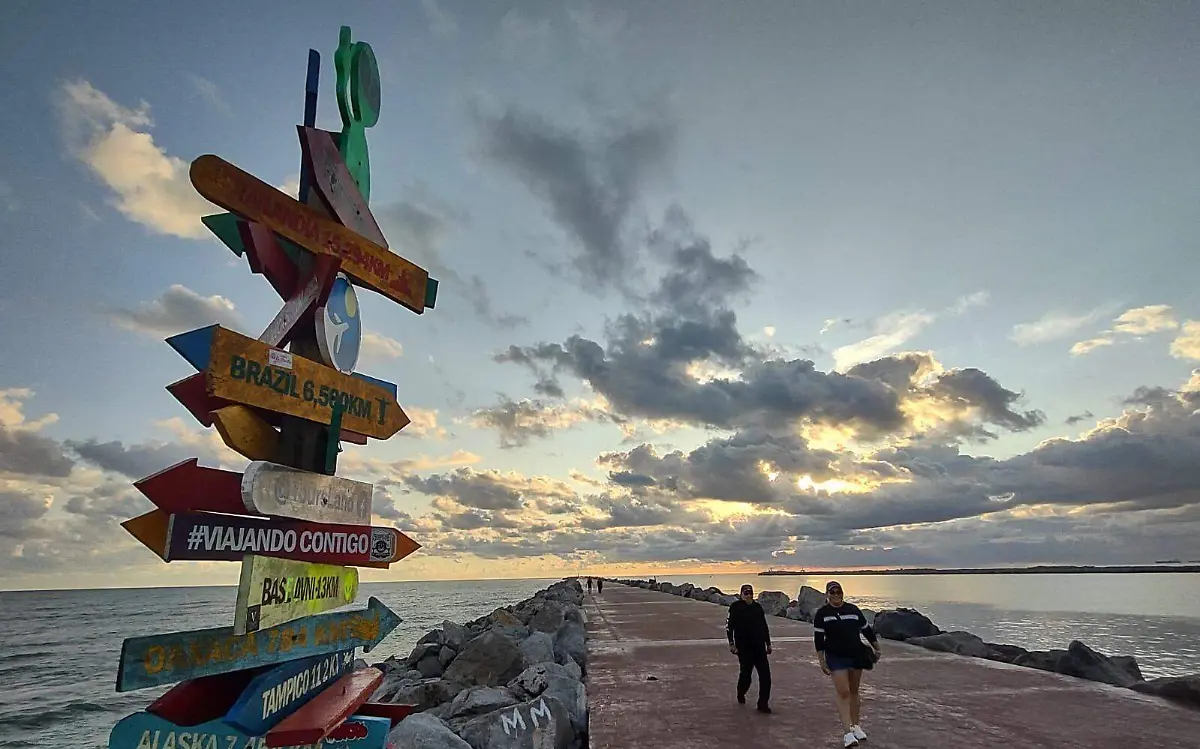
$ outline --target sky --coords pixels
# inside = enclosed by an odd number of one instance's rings
[[[296,191],[307,50],[322,53],[318,128],[340,130],[332,62],[342,24],[373,47],[382,77],[380,119],[369,131],[372,210],[392,249],[439,280],[437,307],[418,315],[368,290],[358,293],[366,332],[358,371],[396,383],[411,424],[388,442],[344,446],[337,474],[374,484],[374,523],[398,527],[424,547],[389,570],[364,570],[365,581],[863,567],[1142,563],[1200,557],[1200,297],[1196,292],[1200,143],[1199,15],[1183,3],[553,2],[246,2],[65,4],[12,0],[0,47],[0,341],[0,589],[236,583],[237,563],[162,562],[118,525],[152,508],[131,483],[186,458],[240,472],[249,463],[196,421],[163,389],[192,370],[162,339],[215,322],[256,338],[280,307],[278,295],[199,223],[218,210],[193,190],[187,165],[211,152],[287,192]]]

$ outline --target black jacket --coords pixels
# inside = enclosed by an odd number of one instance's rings
[[[813,619],[814,630],[814,643],[816,651],[825,651],[828,656],[847,658],[855,658],[861,655],[863,647],[860,635],[873,644],[877,642],[877,637],[861,610],[853,604],[845,603],[840,607],[835,608],[827,604],[818,609]]]
[[[758,602],[752,602],[748,604],[743,600],[739,599],[730,605],[726,630],[727,638],[730,644],[736,644],[739,649],[746,648],[763,648],[770,643],[770,634],[764,610]]]

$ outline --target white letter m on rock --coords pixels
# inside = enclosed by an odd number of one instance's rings
[[[510,729],[515,730],[519,727],[521,731],[527,730],[524,720],[519,711],[519,706],[514,708],[511,717],[506,714],[501,714],[501,725],[507,737],[511,735]]]
[[[542,698],[536,706],[530,708],[530,717],[535,729],[539,727],[539,716],[545,719],[548,725],[553,723],[553,716],[552,712]]]

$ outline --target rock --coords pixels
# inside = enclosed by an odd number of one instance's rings
[[[461,690],[461,686],[443,679],[431,679],[415,683],[402,683],[390,694],[377,698],[380,701],[397,704],[413,704],[417,706],[417,711],[423,711],[452,700]]]
[[[576,622],[582,624],[586,624],[586,615],[584,611],[580,606],[573,604],[566,604],[564,611],[564,620]]]
[[[438,656],[440,662],[443,667],[447,666],[457,655],[456,651],[450,647],[444,645],[440,651]]]
[[[931,650],[973,657],[987,657],[989,651],[987,645],[977,636],[965,631],[954,631],[930,636],[910,638],[906,642]]]
[[[582,682],[571,679],[556,679],[551,681],[547,689],[543,692],[543,696],[552,696],[561,702],[567,711],[570,722],[574,732],[578,737],[587,733],[588,723],[588,709],[586,689]]]
[[[729,594],[724,594],[719,597],[717,602],[721,605],[727,607],[737,600],[739,600],[737,596]]]
[[[553,637],[545,632],[539,631],[532,634],[519,644],[519,650],[523,664],[535,664],[555,660],[555,641]]]
[[[517,704],[519,701],[507,687],[476,686],[460,692],[450,704],[443,717],[447,721],[463,718],[473,718],[492,711]]]
[[[506,683],[520,673],[525,668],[517,642],[512,638],[493,631],[488,631],[470,641],[445,671],[443,678],[466,687],[475,685],[496,686]]]
[[[567,663],[563,664],[551,663],[541,665],[551,665],[558,666],[564,669],[572,679],[579,681],[583,681],[583,673],[581,667],[572,659],[568,659]]]
[[[1027,650],[1018,646],[1004,644],[984,643],[987,647],[988,651],[984,657],[990,660],[1012,664],[1019,657],[1028,653]]]
[[[554,683],[561,681],[579,681],[568,666],[563,666],[556,663],[541,663],[529,667],[507,684],[508,689],[520,700],[529,700],[543,693]]]
[[[784,612],[783,616],[789,619],[801,621],[805,621],[803,612],[796,602],[792,602]]]
[[[425,678],[429,678],[440,677],[445,669],[438,653],[431,653],[418,661],[416,670]]]
[[[879,611],[875,617],[873,627],[878,635],[886,639],[903,641],[917,637],[926,637],[940,634],[941,630],[934,625],[929,619],[914,609],[907,608]]]
[[[443,635],[443,631],[439,629],[436,629],[429,632],[417,641],[417,645],[435,644],[439,646],[444,644]]]
[[[1111,656],[1110,659],[1114,665],[1124,671],[1137,681],[1144,681],[1144,677],[1134,656]]]
[[[860,608],[868,625],[873,627],[876,615],[876,612],[870,609]]]
[[[430,655],[437,656],[440,651],[442,646],[439,642],[429,641],[425,642],[419,642],[414,648],[406,660],[409,669],[415,668],[420,661]]]
[[[528,626],[534,631],[548,633],[554,633],[563,625],[565,617],[565,606],[558,601],[546,601],[528,622]]]
[[[451,648],[457,652],[462,650],[468,640],[465,627],[447,620],[442,623],[443,637],[443,644]]]
[[[474,749],[568,749],[576,737],[566,708],[555,696],[539,696],[533,700],[486,714],[470,720],[459,729],[458,734]]]
[[[577,663],[581,670],[586,674],[586,660],[587,656],[586,631],[582,625],[574,622],[564,624],[557,632],[555,638],[554,650],[556,662],[565,664],[569,659]]]
[[[786,593],[779,591],[761,591],[757,600],[764,610],[764,613],[768,616],[782,615],[790,603],[790,600]]]
[[[388,745],[408,749],[472,749],[471,745],[453,732],[442,720],[428,713],[419,713],[408,716],[400,722],[390,731],[387,741]]]
[[[503,608],[498,608],[489,615],[493,625],[513,627],[522,627],[524,625],[517,616]]]
[[[384,673],[386,677],[394,673],[402,673],[408,669],[407,662],[399,660],[394,656],[391,656],[385,660],[373,665],[378,668]]]
[[[1111,659],[1095,651],[1078,641],[1072,641],[1067,650],[1030,651],[1013,659],[1014,665],[1034,668],[1123,687],[1130,687],[1141,681],[1130,674],[1128,661],[1123,666],[1116,663]]]
[[[827,598],[824,593],[810,586],[804,585],[799,589],[795,603],[795,607],[799,610],[801,621],[812,622],[815,614],[819,608],[827,603]]]
[[[1131,688],[1136,691],[1165,698],[1187,706],[1200,709],[1200,675],[1176,677],[1161,677],[1133,684]]]

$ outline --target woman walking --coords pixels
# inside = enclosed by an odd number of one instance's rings
[[[814,614],[814,641],[822,672],[831,677],[835,687],[837,708],[844,730],[844,747],[856,746],[868,737],[860,725],[860,710],[859,689],[863,668],[870,668],[881,655],[877,637],[861,610],[856,606],[845,601],[841,584],[833,580],[826,585],[827,603]],[[867,652],[859,634],[869,641],[873,653]]]

